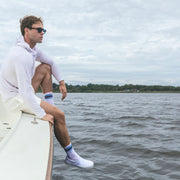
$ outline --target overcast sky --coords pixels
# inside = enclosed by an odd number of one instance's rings
[[[126,84],[137,84],[156,85],[154,84],[180,86],[180,0],[37,0],[0,0],[0,64],[15,41],[20,35],[19,26],[19,19],[26,15],[32,15],[41,16],[44,21],[44,26],[47,30],[47,34],[44,37],[43,43],[38,45],[40,49],[44,51],[55,60],[62,72],[65,80],[69,84],[85,84],[90,83],[117,84],[121,85]]]

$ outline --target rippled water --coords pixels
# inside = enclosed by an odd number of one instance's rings
[[[98,179],[109,180],[127,180],[131,179],[146,180],[180,180],[180,94],[169,94],[165,93],[160,94],[122,93],[113,94],[93,93],[86,94],[78,93],[71,93],[64,102],[60,102],[60,94],[55,94],[55,102],[58,107],[64,111],[71,140],[76,151],[84,157],[94,161],[95,165],[93,169],[86,170],[64,164],[65,153],[58,143],[54,137],[53,180],[79,180],[90,179],[94,180]]]

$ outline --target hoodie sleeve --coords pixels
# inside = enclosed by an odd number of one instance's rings
[[[14,62],[14,66],[17,79],[19,94],[22,98],[24,101],[25,105],[27,105],[37,117],[41,118],[46,114],[45,112],[40,106],[37,102],[35,98],[35,96],[33,88],[31,84],[31,70],[32,64],[30,63],[34,63],[32,61],[32,57],[26,55],[26,57],[25,59],[22,53],[21,56],[16,57],[17,61]]]
[[[49,57],[45,54],[40,51],[40,50],[36,48],[37,54],[37,58],[36,60],[42,63],[49,64],[51,66],[52,72],[53,75],[58,82],[62,81],[63,80],[64,80],[62,76],[62,74],[60,70],[58,69],[58,65]]]

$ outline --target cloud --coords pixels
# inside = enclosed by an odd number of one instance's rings
[[[58,0],[53,0],[49,1],[45,0],[39,0],[38,3],[34,0],[21,1],[17,0],[0,0],[0,6],[1,10],[0,15],[0,41],[0,63],[9,49],[14,43],[16,38],[20,35],[19,30],[19,19],[27,14],[32,14],[43,17],[44,21],[44,26],[48,29],[44,39],[44,43],[38,46],[52,57],[62,70],[66,80],[70,83],[73,82],[90,83],[88,82],[98,83],[123,84],[121,83],[152,84],[161,84],[180,85],[180,77],[178,73],[180,69],[179,53],[180,43],[179,39],[180,35],[180,25],[179,23],[180,13],[179,9],[180,1],[176,0],[153,0],[149,1],[139,0],[123,0],[119,1],[115,0],[110,1],[106,0]]]

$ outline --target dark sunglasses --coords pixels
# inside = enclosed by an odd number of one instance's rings
[[[41,33],[43,30],[43,33],[46,33],[46,29],[40,28],[32,28],[32,27],[29,29],[35,29],[39,32],[37,33]]]

